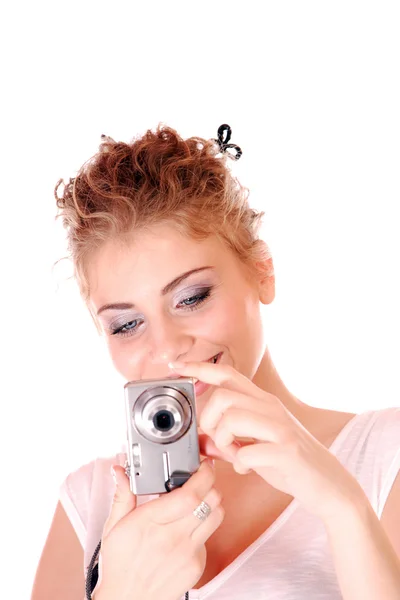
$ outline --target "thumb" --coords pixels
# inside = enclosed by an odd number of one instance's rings
[[[107,535],[115,525],[129,513],[136,508],[137,502],[137,497],[131,492],[129,479],[125,472],[125,469],[119,465],[114,465],[110,468],[114,479],[115,489],[109,516],[104,526],[103,533],[103,538]]]

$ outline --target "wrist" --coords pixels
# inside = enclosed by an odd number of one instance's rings
[[[375,515],[374,511],[370,503],[368,498],[363,491],[351,500],[344,501],[337,506],[336,510],[324,519],[324,524],[327,532],[335,531],[339,524],[342,528],[347,523],[351,524],[355,520],[368,520],[372,513]]]

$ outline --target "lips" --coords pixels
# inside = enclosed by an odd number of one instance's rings
[[[207,362],[213,362],[215,364],[218,362],[222,354],[223,353],[217,353],[219,354],[215,355],[208,360]]]
[[[211,358],[203,362],[208,362],[210,363],[217,364],[219,361],[222,355],[222,352],[221,352],[216,355],[212,356]],[[193,378],[193,379],[196,384],[199,380],[197,378]]]

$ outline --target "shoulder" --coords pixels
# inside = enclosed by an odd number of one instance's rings
[[[392,428],[396,428],[400,427],[400,405],[398,406],[394,406],[388,407],[373,411],[377,416],[380,423],[385,427]]]
[[[384,467],[385,472],[390,470],[393,460],[395,459],[400,447],[400,406],[394,406],[379,410],[375,412],[376,417],[373,423],[373,431],[376,451],[380,462]],[[390,471],[386,474],[390,476]]]
[[[395,536],[397,540],[397,549],[400,556],[400,407],[392,407],[380,411],[380,447],[381,453],[379,457],[380,463],[385,465],[385,469],[382,473],[381,486],[381,497],[380,510],[378,514],[382,524],[388,533]]]
[[[382,515],[380,520],[384,529],[400,559],[400,469],[400,439],[399,441],[399,448],[397,454],[397,459],[394,460],[393,465],[392,481],[390,481],[390,490],[383,508]]]
[[[118,464],[123,465],[126,455],[122,453],[118,453],[107,457],[99,456],[85,463],[74,469],[66,476],[65,481],[71,484],[89,482],[91,483],[96,478],[103,475],[108,471],[110,471],[112,464]]]
[[[388,537],[398,556],[400,557],[400,424],[400,406],[394,406],[381,409],[369,411],[359,414],[362,425],[359,440],[357,435],[357,450],[354,454],[354,461],[357,465],[359,478],[368,494],[371,503]]]
[[[111,472],[111,466],[115,464],[124,465],[126,456],[123,452],[107,457],[98,457],[83,464],[69,473],[62,482],[59,489],[59,499],[83,546],[86,542],[87,532],[93,520],[101,524],[107,517],[114,492],[114,484]]]
[[[76,496],[83,499],[88,498],[93,487],[99,487],[103,488],[112,484],[111,467],[114,464],[123,464],[120,453],[109,457],[97,457],[90,461],[85,463],[68,473],[61,485],[61,490],[66,492],[72,497]]]
[[[369,444],[374,452],[385,454],[387,452],[392,453],[400,439],[399,437],[400,431],[400,406],[393,406],[375,410],[370,410],[360,413],[356,417],[356,421],[354,429],[355,438],[359,437],[362,441],[363,445]]]
[[[371,418],[368,425],[365,446],[369,443],[371,453],[375,458],[376,467],[379,468],[380,478],[379,484],[384,493],[388,478],[393,477],[393,468],[398,468],[398,462],[400,447],[400,406],[393,406],[374,411],[369,411],[365,414],[371,414]],[[393,478],[391,484],[393,483]]]
[[[372,468],[377,468],[385,470],[387,461],[390,461],[400,436],[400,405],[385,408],[368,410],[354,414],[346,413],[346,420],[337,438],[337,454],[349,469],[354,470],[355,475],[362,474],[364,468],[369,473]]]

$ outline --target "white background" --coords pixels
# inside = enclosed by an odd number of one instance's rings
[[[13,2],[1,9],[0,22],[2,88],[0,122],[1,181],[1,438],[2,480],[1,496],[2,598],[28,598],[36,568],[58,497],[59,485],[70,471],[100,455],[115,454],[124,440],[122,381],[113,366],[72,281],[66,260],[53,271],[52,264],[67,253],[62,226],[54,221],[56,210],[53,189],[58,179],[73,176],[82,163],[96,152],[102,132],[124,142],[164,121],[184,136],[216,137],[221,122],[232,126],[232,141],[243,149],[243,156],[231,169],[250,190],[251,204],[266,211],[264,235],[273,253],[276,277],[276,299],[265,311],[266,336],[275,364],[290,391],[311,405],[354,412],[400,405],[399,383],[400,295],[399,289],[400,25],[398,2],[307,1],[297,2],[85,2],[75,2]]]

